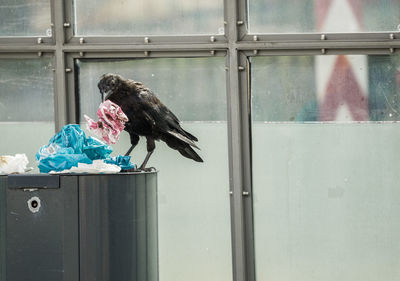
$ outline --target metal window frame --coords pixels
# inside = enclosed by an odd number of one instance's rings
[[[248,0],[224,0],[224,9],[225,35],[211,34],[207,35],[138,36],[84,36],[73,36],[73,0],[49,0],[51,5],[52,37],[0,37],[0,58],[27,58],[52,57],[54,70],[55,130],[59,130],[65,124],[77,121],[76,113],[75,78],[74,60],[78,58],[91,59],[201,57],[226,56],[226,74],[229,166],[229,185],[231,216],[232,261],[233,281],[255,281],[254,242],[252,183],[251,115],[250,86],[251,76],[250,57],[259,56],[305,55],[356,54],[379,55],[400,54],[400,32],[338,33],[267,34],[254,34],[248,32]]]

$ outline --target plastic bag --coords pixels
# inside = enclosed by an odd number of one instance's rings
[[[90,164],[82,163],[78,163],[78,167],[73,167],[67,170],[65,170],[58,172],[53,172],[55,171],[49,172],[53,174],[60,173],[110,173],[117,173],[121,171],[121,167],[118,166],[113,164],[108,164],[103,160],[95,160]]]
[[[122,156],[120,155],[116,157],[110,157],[104,160],[105,163],[119,165],[117,166],[121,167],[121,170],[125,170],[136,169],[136,165],[131,162],[130,163],[131,156]]]
[[[97,114],[99,121],[96,122],[86,115],[84,115],[87,122],[87,129],[103,139],[106,143],[110,144],[114,144],[119,140],[119,135],[125,127],[125,123],[129,121],[127,117],[122,110],[118,105],[109,100],[107,100],[100,104]]]
[[[106,144],[94,138],[85,136],[85,134],[77,124],[71,124],[63,127],[61,131],[50,139],[49,144],[41,147],[37,153],[36,158],[40,172],[45,173],[52,171],[60,171],[67,170],[81,163],[91,164],[93,160],[106,158],[112,153],[112,148]]]
[[[0,174],[18,174],[25,173],[26,169],[27,169],[27,165],[29,162],[27,156],[24,154],[17,154],[14,156],[7,155],[3,156],[0,156]]]

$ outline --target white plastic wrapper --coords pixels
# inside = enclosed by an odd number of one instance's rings
[[[68,170],[64,170],[59,172],[51,171],[50,174],[71,173],[92,173],[96,174],[100,173],[101,174],[118,173],[122,170],[119,166],[112,164],[108,164],[103,161],[105,160],[93,160],[93,164],[78,163],[78,167],[72,167],[72,168]]]
[[[14,156],[7,155],[3,156],[0,156],[0,174],[20,174],[25,173],[28,169],[27,170],[27,165],[29,162],[27,157],[26,154],[17,154]]]

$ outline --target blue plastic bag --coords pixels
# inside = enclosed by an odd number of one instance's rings
[[[63,127],[61,131],[50,139],[49,144],[41,147],[37,153],[36,158],[40,172],[45,173],[52,171],[60,171],[67,170],[81,163],[91,164],[92,160],[101,159],[106,159],[112,153],[112,148],[108,145],[92,137],[87,137],[78,125],[74,124],[70,124]]]
[[[131,156],[124,156],[120,155],[116,157],[110,157],[104,160],[105,163],[109,164],[113,164],[118,166],[121,167],[121,170],[125,170],[136,169],[136,165],[130,162]]]

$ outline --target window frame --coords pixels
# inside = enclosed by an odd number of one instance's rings
[[[342,33],[269,34],[252,34],[248,33],[247,14],[248,9],[246,0],[224,0],[225,35],[177,36],[152,36],[74,37],[73,32],[73,0],[58,1],[50,0],[51,7],[52,37],[0,37],[0,58],[13,58],[52,57],[54,69],[55,130],[60,130],[63,125],[76,122],[76,82],[74,63],[75,58],[87,58],[92,59],[113,58],[203,57],[226,56],[226,73],[229,167],[229,186],[231,217],[232,259],[233,281],[255,281],[252,181],[251,158],[251,124],[250,81],[251,77],[249,57],[258,56],[291,55],[352,54],[400,54],[400,32]]]

